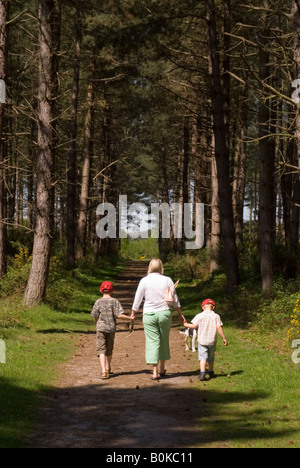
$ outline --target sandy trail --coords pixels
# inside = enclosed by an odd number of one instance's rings
[[[26,447],[33,448],[177,448],[193,447],[201,441],[200,431],[194,428],[199,425],[199,411],[201,404],[199,393],[194,387],[198,373],[195,369],[196,357],[185,350],[183,335],[179,334],[178,321],[175,312],[170,337],[171,360],[166,363],[167,376],[158,382],[151,381],[151,368],[145,364],[145,344],[141,313],[139,312],[132,335],[125,327],[124,323],[118,322],[112,366],[114,374],[108,381],[99,381],[100,369],[98,359],[95,354],[95,333],[81,334],[74,356],[70,362],[63,365],[55,391],[46,396],[46,405],[42,409],[35,431],[26,442]],[[130,311],[137,284],[146,272],[147,264],[133,261],[115,282],[115,296],[120,300],[126,312]]]

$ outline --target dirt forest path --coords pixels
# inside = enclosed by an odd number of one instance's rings
[[[26,446],[30,448],[180,448],[193,447],[199,442],[200,432],[195,429],[197,416],[194,410],[199,407],[199,392],[192,388],[198,376],[195,370],[195,359],[191,352],[186,352],[183,337],[179,332],[178,321],[174,315],[170,338],[171,360],[167,362],[167,376],[156,382],[151,381],[151,368],[145,364],[145,343],[141,311],[135,322],[135,330],[131,335],[124,323],[118,322],[112,366],[114,374],[108,381],[99,381],[100,369],[98,359],[95,355],[95,333],[81,334],[74,356],[70,362],[63,365],[55,391],[48,395],[33,435],[27,441]],[[115,282],[115,296],[120,300],[126,312],[130,311],[137,285],[146,272],[147,264],[133,261]]]

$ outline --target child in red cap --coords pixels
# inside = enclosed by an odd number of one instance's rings
[[[223,340],[225,346],[229,345],[228,344],[222,328],[223,324],[219,315],[214,312],[215,302],[210,299],[203,300],[202,306],[203,312],[194,317],[191,324],[186,323],[185,321],[184,326],[188,328],[197,329],[198,327],[198,353],[200,364],[200,371],[199,380],[204,381],[206,373],[206,363],[208,363],[208,371],[210,378],[214,378],[214,367],[215,353],[217,341],[217,333],[219,333]]]
[[[120,303],[117,299],[111,297],[113,290],[113,285],[108,281],[106,281],[101,284],[100,291],[103,295],[103,297],[97,300],[90,315],[95,319],[96,325],[97,354],[99,358],[102,371],[100,378],[103,380],[108,379],[110,374],[112,374],[111,369],[111,365],[114,343],[116,328],[116,318],[132,320],[129,316],[125,315],[122,307]]]

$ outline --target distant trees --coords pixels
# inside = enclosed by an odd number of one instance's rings
[[[128,202],[205,203],[205,245],[211,253],[211,272],[225,264],[228,290],[234,289],[240,282],[239,251],[246,239],[257,247],[263,291],[270,293],[276,260],[276,244],[286,247],[281,271],[292,277],[297,274],[299,226],[299,100],[294,80],[299,79],[299,42],[300,14],[297,0],[255,0],[247,5],[236,0],[174,1],[91,2],[48,0],[20,2],[0,1],[0,79],[6,76],[8,100],[5,108],[0,104],[0,120],[3,137],[0,141],[0,276],[5,274],[6,259],[20,233],[29,240],[34,235],[32,266],[24,301],[30,305],[42,299],[46,289],[52,242],[59,240],[67,268],[72,269],[79,260],[90,254],[95,262],[100,256],[113,256],[119,249],[119,239],[99,239],[95,233],[97,204],[108,200],[117,206],[119,194],[127,194]],[[160,255],[176,252],[185,254],[184,239],[177,239],[171,228],[171,239],[159,239]],[[9,38],[7,33],[8,6],[10,6]]]

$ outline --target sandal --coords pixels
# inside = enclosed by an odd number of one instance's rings
[[[107,372],[102,372],[102,374],[100,378],[102,379],[100,380],[105,380],[109,379],[109,376]]]
[[[159,376],[157,377],[153,377],[152,375],[151,380],[155,381],[159,381],[160,377]]]
[[[160,372],[159,373],[160,376],[162,377],[166,376],[166,372],[167,372],[165,368],[164,371]]]
[[[114,371],[113,373],[110,368],[108,369],[106,369],[106,373],[109,375],[114,375]]]

